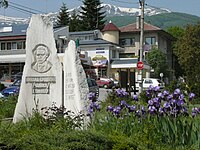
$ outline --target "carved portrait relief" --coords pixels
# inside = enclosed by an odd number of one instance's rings
[[[37,44],[39,45],[36,45],[32,52],[33,54],[34,61],[31,65],[32,69],[36,71],[36,72],[43,73],[47,72],[51,69],[52,65],[50,61],[48,60],[50,56],[50,51],[48,47],[46,45],[42,44]]]

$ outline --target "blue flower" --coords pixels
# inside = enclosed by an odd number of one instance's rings
[[[113,113],[117,116],[120,114],[121,110],[122,109],[118,106],[113,109]]]
[[[113,110],[113,106],[109,106],[107,107],[107,111],[108,111],[112,112]]]
[[[133,95],[133,99],[136,101],[138,101],[138,96],[137,95]]]
[[[93,100],[91,101],[96,100],[96,94],[92,92],[90,92],[88,97],[90,101],[91,100]]]
[[[155,90],[156,92],[160,90],[160,87],[159,86],[155,86],[154,88],[154,92]]]
[[[154,101],[153,100],[149,100],[148,103],[151,107],[154,103]]]
[[[184,101],[182,100],[178,100],[177,105],[179,106],[183,106],[184,105]]]
[[[136,110],[136,106],[132,105],[133,106],[128,106],[129,113],[130,112],[135,112]]]
[[[195,96],[195,94],[194,93],[190,93],[189,96],[189,101],[192,101]]]
[[[182,93],[181,92],[180,89],[175,89],[174,94],[174,95],[178,95]]]
[[[126,107],[127,105],[126,101],[124,100],[120,102],[121,107]]]
[[[128,96],[128,93],[122,89],[117,89],[116,92],[117,96],[121,97],[125,97]]]
[[[154,106],[149,106],[148,109],[150,113],[150,114],[154,114],[157,110]]]
[[[164,96],[168,96],[169,94],[169,92],[165,90],[164,89],[163,94]]]

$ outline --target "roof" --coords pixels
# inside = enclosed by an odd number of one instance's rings
[[[6,26],[0,27],[0,37],[11,36],[19,36],[26,35],[26,31],[28,27],[28,24],[20,24],[22,25],[18,25]]]
[[[102,39],[100,38],[96,38],[98,39],[90,40],[80,40],[79,42],[80,46],[83,45],[95,45],[108,44],[116,45],[116,44]]]
[[[105,25],[102,31],[102,32],[107,31],[120,31],[118,27],[116,26],[110,21],[107,25]]]
[[[137,26],[136,23],[132,23],[134,24],[130,24],[119,28],[120,31],[123,32],[139,32],[140,31],[140,27],[138,30],[136,26]],[[147,23],[144,23],[144,30],[147,31],[158,31],[162,30],[162,29]]]
[[[128,58],[123,58],[125,59],[120,59],[112,60],[111,63],[111,68],[137,68],[137,66],[138,58],[130,58],[132,59]],[[144,60],[144,69],[150,69],[150,67]]]

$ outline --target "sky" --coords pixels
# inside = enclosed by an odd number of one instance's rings
[[[10,2],[10,6],[6,9],[2,8],[0,8],[0,15],[6,16],[23,18],[27,18],[31,16],[31,13],[22,11],[16,10],[16,7],[21,7],[19,8],[25,9],[29,11],[33,11],[31,9],[37,10],[39,12],[49,13],[50,12],[58,12],[63,3],[65,3],[68,9],[71,9],[75,7],[79,6],[83,4],[82,1],[84,0],[7,0]],[[146,5],[162,8],[166,8],[174,12],[179,12],[186,13],[198,16],[200,17],[200,0],[145,0]],[[108,4],[112,4],[120,7],[137,8],[139,7],[139,3],[138,5],[139,0],[99,0],[103,3]],[[24,8],[19,5],[25,6]]]

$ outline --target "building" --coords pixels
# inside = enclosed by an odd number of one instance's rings
[[[0,80],[5,80],[10,81],[13,75],[19,72],[22,72],[24,66],[26,55],[25,46],[26,48],[26,31],[28,26],[27,24],[25,25],[19,25],[5,26],[0,28]],[[58,47],[59,43],[62,47],[64,49],[67,45],[63,39],[63,36],[66,36],[68,32],[69,32],[67,27],[64,27],[60,28],[54,28],[54,32],[55,40],[58,50],[59,53],[61,49]]]

